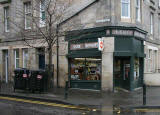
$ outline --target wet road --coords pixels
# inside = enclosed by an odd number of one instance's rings
[[[89,110],[86,108],[79,107],[67,105],[50,103],[46,102],[42,102],[36,101],[19,99],[15,98],[10,98],[4,97],[4,100],[3,97],[0,97],[0,115],[160,115],[160,109],[148,109],[128,110],[124,110],[126,109],[119,111],[116,110],[116,111],[111,108],[110,109],[106,108],[100,109],[102,110],[97,110],[91,109]],[[12,99],[14,100],[11,100]]]
[[[100,113],[96,111],[92,111],[75,108],[71,109],[72,108],[68,108],[68,106],[64,107],[66,106],[60,107],[63,105],[57,106],[49,106],[42,104],[33,104],[20,101],[13,101],[4,99],[0,99],[0,115],[100,115]]]

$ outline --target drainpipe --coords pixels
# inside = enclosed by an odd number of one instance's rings
[[[59,24],[57,24],[56,34],[57,40],[57,89],[59,86],[59,45],[58,34],[59,28]]]

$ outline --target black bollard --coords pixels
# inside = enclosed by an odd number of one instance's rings
[[[146,86],[147,85],[143,84],[143,105],[146,105]]]

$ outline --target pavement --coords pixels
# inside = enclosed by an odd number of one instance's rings
[[[142,109],[149,108],[154,108],[152,109],[159,108],[160,110],[160,87],[147,87],[147,102],[146,106],[143,106],[143,99],[142,88],[136,90],[131,92],[117,88],[115,91],[116,92],[103,92],[91,90],[88,90],[70,89],[68,94],[68,98],[66,100],[64,97],[64,92],[65,92],[64,88],[57,88],[51,89],[46,92],[40,93],[38,92],[32,93],[28,91],[19,90],[13,91],[13,84],[11,83],[7,83],[9,84],[2,83],[1,86],[0,96],[11,97],[21,98],[26,99],[39,100],[44,101],[57,103],[64,104],[81,106],[85,106],[102,110],[102,111],[106,111],[113,110],[113,108],[131,109],[132,108],[137,109],[144,108]]]

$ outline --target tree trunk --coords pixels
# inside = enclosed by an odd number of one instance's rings
[[[52,60],[52,46],[50,45],[48,49],[49,60],[48,69],[48,86],[49,88],[53,88],[54,84],[53,73]]]

